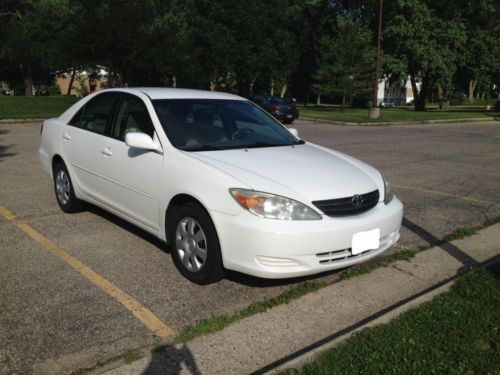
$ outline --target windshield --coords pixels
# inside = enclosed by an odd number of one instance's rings
[[[279,123],[258,107],[248,101],[234,100],[198,99],[166,99],[152,101],[159,119],[170,141],[176,148],[187,151],[198,151],[280,146],[294,145],[304,143],[298,140]]]

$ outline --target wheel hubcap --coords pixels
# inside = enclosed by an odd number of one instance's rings
[[[59,170],[56,175],[56,193],[58,201],[63,205],[65,205],[69,202],[71,189],[70,182],[69,178],[67,174],[64,170]]]
[[[184,218],[179,223],[176,230],[176,247],[179,258],[186,269],[192,272],[197,272],[201,270],[205,264],[206,261],[207,251],[206,237],[199,223],[194,218]]]

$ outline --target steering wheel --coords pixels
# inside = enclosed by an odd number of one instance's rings
[[[253,129],[247,128],[242,128],[244,129],[239,129],[235,132],[233,134],[231,137],[232,140],[236,140],[237,139],[241,140],[246,138],[247,137],[252,134],[255,134],[255,132]]]

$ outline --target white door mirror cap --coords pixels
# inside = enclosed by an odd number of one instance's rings
[[[295,128],[288,128],[289,132],[295,136],[297,138],[299,138],[299,133],[297,129]]]
[[[150,136],[144,133],[138,132],[131,132],[126,134],[125,138],[125,142],[129,147],[141,149],[154,151],[162,153],[162,149],[158,141],[153,140]]]

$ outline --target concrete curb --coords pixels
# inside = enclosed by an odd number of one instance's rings
[[[139,374],[146,373],[150,375],[170,373],[173,369],[183,369],[173,373],[233,374],[239,373],[265,374],[292,366],[298,366],[323,350],[331,347],[363,328],[383,323],[447,290],[454,279],[492,259],[498,260],[500,253],[500,222],[480,231],[476,235],[439,246],[419,253],[409,261],[398,261],[364,275],[336,283],[284,305],[278,306],[264,313],[251,316],[235,323],[218,332],[197,338],[183,345],[166,345],[164,352],[153,354],[127,365],[123,365],[107,372],[106,375]]]
[[[5,123],[35,123],[44,121],[46,118],[42,119],[0,119],[0,124]]]
[[[496,117],[457,119],[426,120],[414,121],[385,122],[351,122],[335,121],[319,118],[303,116],[299,116],[299,120],[304,120],[334,125],[355,126],[375,126],[398,125],[406,125],[429,124],[452,123],[484,122],[500,121],[500,118]]]
[[[299,120],[304,120],[330,124],[337,125],[348,125],[371,126],[400,125],[428,124],[441,123],[456,123],[479,122],[485,122],[500,121],[500,117],[471,118],[467,119],[454,119],[432,120],[411,121],[407,122],[353,122],[333,121],[319,118],[299,116]],[[37,119],[0,119],[0,124],[5,123],[31,123],[42,122],[48,118],[39,118]]]

